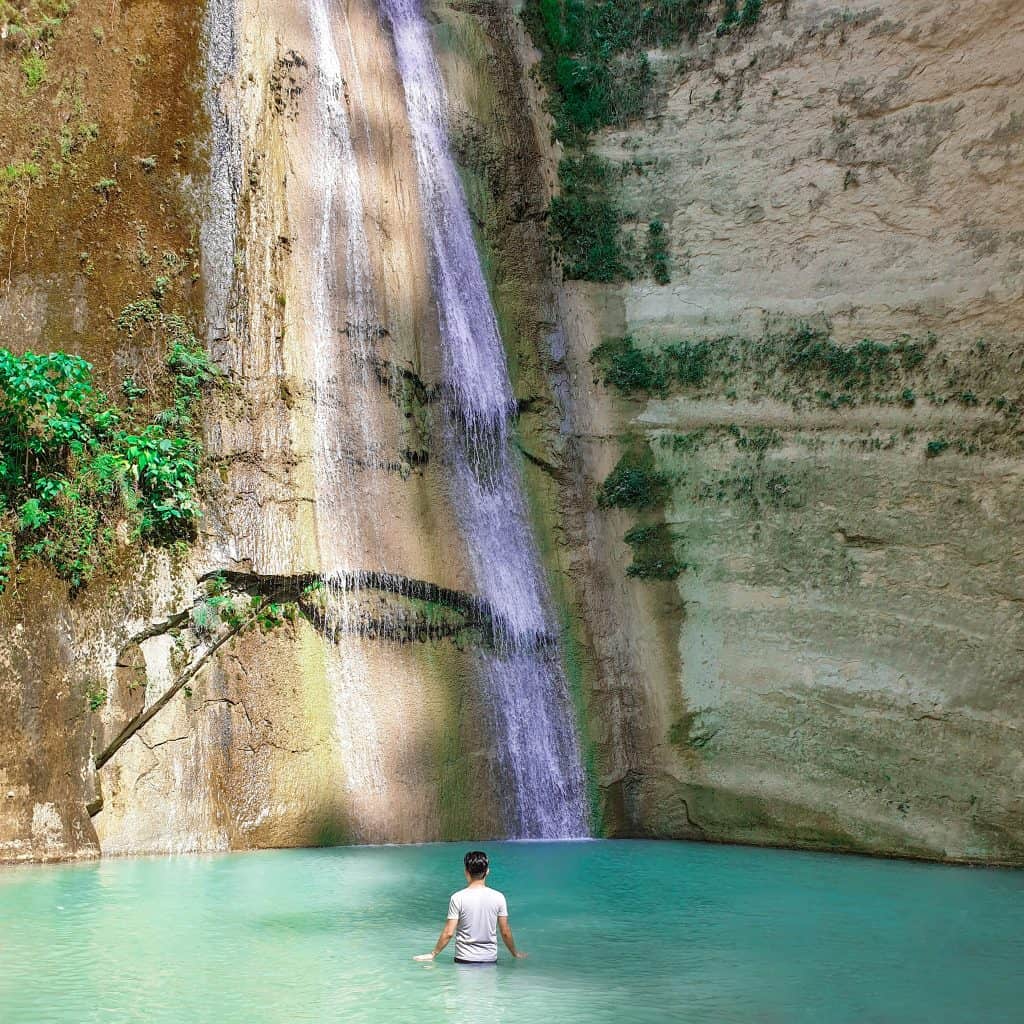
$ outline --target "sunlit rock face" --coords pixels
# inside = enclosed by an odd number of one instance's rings
[[[207,101],[213,133],[210,199],[204,230],[208,322],[224,326],[214,340],[238,389],[237,406],[210,418],[209,431],[221,472],[208,518],[210,563],[258,580],[315,575],[325,583],[316,616],[280,641],[219,658],[202,685],[203,711],[195,713],[199,689],[161,714],[103,766],[104,802],[97,824],[102,850],[211,849],[333,841],[409,842],[471,834],[527,836],[585,835],[589,826],[575,728],[554,634],[547,624],[543,583],[514,468],[502,485],[474,465],[481,435],[502,427],[487,466],[506,464],[504,424],[513,407],[505,362],[483,347],[469,314],[493,319],[458,180],[447,152],[443,91],[419,5],[379,13],[375,5],[311,1],[286,7],[247,3],[211,5],[207,13]],[[174,651],[152,639],[147,705],[174,684]],[[529,695],[512,714],[496,668],[511,658]],[[465,509],[483,500],[502,510],[482,524],[501,539],[491,548],[467,524]],[[487,640],[459,620],[451,601],[476,606]],[[462,394],[482,394],[485,408],[462,409]],[[452,322],[465,334],[453,357]],[[462,235],[443,232],[462,218]],[[486,343],[501,347],[495,324]]]
[[[161,251],[193,252],[196,280],[175,283],[174,303],[206,323],[208,348],[229,378],[205,409],[204,521],[191,551],[137,553],[131,545],[78,596],[36,568],[0,604],[0,860],[578,832],[685,837],[981,861],[1024,861],[1021,731],[1019,340],[1024,319],[1024,143],[1019,48],[1024,16],[1013,3],[766,3],[757,26],[716,36],[714,16],[692,44],[649,53],[655,85],[645,117],[595,136],[592,148],[615,168],[614,193],[641,255],[651,221],[664,224],[669,284],[642,267],[630,282],[565,281],[548,256],[548,209],[559,166],[532,44],[512,3],[425,2],[427,35],[445,89],[442,110],[426,95],[417,137],[394,21],[420,12],[409,0],[148,2],[112,15],[107,0],[80,0],[54,46],[68,66],[89,68],[83,103],[100,130],[58,203],[41,189],[23,211],[6,207],[0,344],[83,352],[109,386],[160,353],[117,340],[110,314],[150,289]],[[422,169],[444,161],[424,135],[445,123],[502,342],[469,378],[466,369],[495,339],[472,280],[440,309],[433,268],[449,222]],[[591,354],[604,341],[628,336],[642,354],[704,343],[696,362],[658,388],[624,393]],[[219,635],[208,618],[211,588],[244,600],[295,602],[304,614],[224,643],[176,690]],[[665,482],[655,505],[636,513],[599,505],[599,491],[624,454],[641,452]],[[675,580],[628,577],[640,549],[625,534],[655,522],[669,532]],[[90,186],[134,154],[157,154],[157,172],[124,173],[117,217],[102,217]],[[3,83],[0,118],[17,127],[21,82]],[[31,133],[17,128],[0,160],[20,159]],[[137,732],[131,725],[173,691],[171,699]],[[841,352],[868,338],[851,371]],[[468,326],[444,319],[457,306],[472,313]]]
[[[396,26],[372,3],[342,5],[316,0],[288,6],[219,0],[194,10],[198,48],[190,68],[198,166],[176,199],[196,246],[197,287],[188,300],[207,325],[208,347],[227,377],[205,411],[204,520],[192,552],[149,555],[124,587],[119,567],[70,612],[56,675],[75,720],[69,736],[52,727],[54,774],[70,759],[75,776],[61,785],[67,808],[18,778],[12,855],[19,857],[174,852],[341,842],[405,842],[468,836],[581,836],[591,828],[582,765],[555,617],[535,543],[509,434],[513,405],[506,362],[482,348],[468,313],[493,316],[460,181],[447,149],[444,85],[432,55],[432,36],[417,4],[404,11],[420,33],[414,64],[397,60]],[[267,630],[257,616],[225,644],[224,599],[243,609],[239,623],[262,602],[293,603],[302,613]],[[452,239],[437,240],[437,226],[461,219],[458,268],[475,274],[468,307],[455,276],[440,287]],[[423,134],[411,118],[425,83],[433,166],[416,153]],[[13,643],[18,697],[30,697],[33,673]],[[494,407],[463,409],[459,389],[484,396]],[[431,174],[439,169],[449,178],[440,201]],[[455,356],[452,319],[466,320]],[[502,348],[496,322],[487,343]]]

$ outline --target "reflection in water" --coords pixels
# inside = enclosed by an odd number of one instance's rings
[[[509,969],[505,966],[478,966],[453,964],[454,983],[447,991],[446,1015],[448,1019],[459,1024],[482,1024],[486,1021],[505,1021],[505,1008],[500,995],[499,977],[501,969]]]

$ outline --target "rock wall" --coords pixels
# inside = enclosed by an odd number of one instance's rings
[[[505,800],[489,710],[479,695],[473,651],[493,640],[487,612],[471,594],[466,558],[453,511],[437,408],[439,347],[404,96],[374,4],[248,3],[94,5],[82,0],[45,44],[50,67],[78,65],[85,98],[67,97],[55,73],[32,99],[52,121],[55,151],[70,117],[95,119],[58,174],[4,197],[10,274],[0,307],[5,345],[76,351],[93,360],[99,382],[112,395],[130,368],[160,365],[160,340],[142,335],[131,350],[113,323],[119,308],[152,290],[164,250],[187,251],[187,271],[175,279],[164,304],[206,324],[208,346],[225,376],[205,408],[204,518],[191,550],[141,550],[124,535],[107,570],[77,593],[38,567],[25,568],[1,601],[0,690],[4,701],[0,859],[17,860],[372,841],[417,841],[506,832]],[[4,159],[20,159],[32,142],[20,109],[22,50],[13,45],[4,55],[6,122],[26,129],[9,135]],[[236,609],[295,604],[301,615],[227,638],[224,598]],[[361,177],[358,234],[342,200],[348,174]],[[332,172],[346,121],[352,159]],[[93,182],[117,175],[117,189],[97,193]],[[101,233],[68,253],[65,240]],[[131,111],[107,101],[106,93],[132,100]]]
[[[273,578],[298,579],[343,570],[375,577],[364,597],[344,596],[318,630],[302,619],[280,635],[219,656],[186,698],[171,705],[100,771],[106,800],[96,820],[102,849],[111,853],[298,845],[345,841],[426,841],[468,832],[470,823],[500,834],[499,799],[488,785],[467,785],[492,756],[488,717],[475,691],[459,614],[430,592],[466,597],[468,583],[431,409],[438,349],[411,146],[388,39],[371,5],[272,4],[253,2],[209,6],[208,38],[234,39],[220,76],[213,151],[225,153],[226,189],[212,221],[232,226],[234,241],[220,258],[227,229],[209,233],[207,274],[217,276],[225,310],[208,309],[209,322],[225,326],[210,342],[229,370],[230,393],[207,425],[210,453],[202,574],[227,569],[252,589]],[[165,641],[155,638],[147,703],[173,682]],[[352,249],[352,209],[342,202],[349,187],[361,195],[360,247]],[[337,101],[348,122],[323,124]],[[350,165],[331,163],[345,145],[353,146]]]
[[[560,470],[575,481],[561,492],[569,530],[558,559],[575,574],[577,613],[594,637],[589,718],[598,724],[597,759],[613,832],[1017,863],[1024,857],[1021,750],[1021,435],[1019,413],[1024,280],[1020,259],[1024,177],[1020,45],[1024,16],[1016,3],[791,3],[766,5],[756,28],[716,35],[713,20],[691,47],[650,53],[659,95],[648,118],[599,135],[595,149],[621,171],[621,203],[640,240],[649,221],[665,224],[672,282],[563,283],[557,301],[559,388],[570,397]],[[684,570],[675,583],[626,580],[634,551],[622,540],[638,516],[595,507],[594,496],[624,453],[646,452],[667,489],[659,510]],[[622,389],[590,359],[600,341],[621,337],[653,367],[669,367],[667,383]],[[536,136],[552,181],[559,153],[550,146],[544,96],[534,92]],[[524,68],[538,56],[522,38]]]
[[[1011,863],[1024,861],[1021,732],[1021,365],[1024,138],[1019,44],[1024,18],[1012,2],[766,3],[757,27],[716,36],[713,19],[692,45],[649,54],[656,87],[648,115],[595,140],[613,166],[628,233],[665,223],[670,281],[564,282],[548,258],[548,209],[559,158],[533,65],[537,55],[510,0],[435,0],[429,10],[449,95],[452,134],[509,355],[519,407],[518,440],[587,753],[595,831]],[[205,413],[204,521],[192,550],[141,552],[125,542],[105,572],[79,593],[32,566],[0,603],[0,860],[501,835],[502,795],[491,730],[470,666],[488,625],[473,601],[435,414],[439,351],[404,103],[388,41],[371,0],[322,6],[344,78],[335,83],[307,3],[79,0],[47,51],[49,79],[28,95],[13,42],[2,53],[0,165],[45,153],[50,173],[0,195],[0,345],[82,352],[112,393],[126,372],[159,364],[157,344],[116,331],[116,311],[151,289],[165,251],[177,254],[170,302],[207,326],[208,346],[228,377]],[[357,306],[347,251],[331,287],[317,291],[325,153],[316,146],[324,95],[343,104],[360,181],[371,305]],[[210,600],[225,589],[240,601],[304,601],[306,616],[243,634],[211,653]],[[641,455],[659,483],[656,506],[634,513],[598,505],[599,490],[622,458]],[[621,339],[652,366],[688,367],[653,387],[621,387],[592,354],[604,340]],[[626,533],[655,521],[668,533],[677,580],[649,582],[626,575],[638,556]],[[333,568],[342,543],[363,584],[323,603],[308,583]],[[323,367],[323,311],[364,358]],[[110,753],[123,728],[166,697],[167,706]],[[322,437],[353,457],[325,476]]]

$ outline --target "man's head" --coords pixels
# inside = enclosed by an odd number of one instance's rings
[[[484,879],[487,875],[489,871],[489,864],[487,854],[481,851],[471,851],[464,856],[464,866],[467,877],[470,881],[478,881]]]

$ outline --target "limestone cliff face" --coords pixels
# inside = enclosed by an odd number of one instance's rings
[[[214,154],[221,153],[223,182],[207,215],[208,321],[223,328],[210,341],[229,369],[232,392],[206,426],[213,458],[204,535],[206,573],[225,568],[251,589],[271,578],[298,579],[345,570],[375,576],[366,595],[344,597],[318,633],[305,620],[265,643],[243,645],[219,658],[186,700],[175,702],[103,768],[104,806],[95,819],[104,852],[290,845],[343,841],[419,841],[466,833],[470,821],[501,832],[492,791],[464,786],[476,763],[488,764],[487,717],[474,693],[457,620],[447,636],[430,629],[431,615],[449,611],[434,590],[465,595],[468,586],[432,424],[438,345],[420,224],[416,172],[389,40],[371,4],[254,3],[209,5],[208,38],[223,45],[212,65]]]
[[[1024,326],[1024,140],[1020,50],[1024,17],[1013,2],[767,3],[757,27],[649,55],[657,87],[648,117],[595,140],[612,165],[629,232],[665,224],[671,282],[564,282],[548,257],[548,207],[558,166],[530,39],[509,0],[437,0],[426,5],[449,97],[451,132],[506,344],[519,408],[517,437],[591,776],[595,831],[991,861],[1024,862],[1021,648],[1021,331]],[[129,370],[159,364],[156,342],[117,333],[116,311],[151,289],[165,252],[176,254],[168,303],[206,325],[208,346],[227,377],[205,411],[204,519],[191,550],[138,552],[126,537],[110,567],[79,594],[32,566],[0,603],[0,860],[499,835],[505,827],[493,728],[473,667],[490,625],[474,594],[437,416],[440,342],[420,218],[414,154],[391,43],[372,0],[78,2],[51,45],[49,67],[77,68],[26,98],[13,45],[3,52],[1,163],[28,159],[39,144],[58,157],[45,180],[0,195],[0,345],[82,352],[112,393]],[[699,352],[695,371],[654,388],[619,389],[591,355],[604,340],[623,339],[654,361],[675,345]],[[599,507],[597,493],[623,455],[642,452],[665,485],[656,510],[639,515]],[[241,602],[297,601],[306,615],[218,646],[216,602],[225,592]],[[654,513],[672,538],[677,580],[647,583],[626,575],[637,553],[623,537]],[[123,729],[158,704],[161,710],[117,747]],[[327,598],[311,584],[347,567]],[[842,359],[863,338],[862,363]]]
[[[756,29],[719,36],[705,31],[690,48],[650,54],[662,97],[649,118],[599,136],[597,152],[622,168],[621,205],[640,227],[660,219],[670,243],[671,284],[642,279],[611,286],[566,282],[559,289],[550,350],[558,391],[569,398],[561,435],[562,515],[573,516],[557,560],[572,575],[576,614],[594,640],[588,703],[610,825],[619,832],[1020,863],[1024,857],[1021,563],[1021,332],[1024,325],[1024,151],[1021,48],[1024,14],[1016,3],[792,3],[767,5]],[[661,510],[684,570],[676,583],[628,582],[630,514],[598,510],[592,498],[623,453],[647,449],[669,488]],[[622,337],[655,359],[680,342],[700,367],[646,393],[604,386],[590,356],[600,341]],[[893,361],[879,372],[836,368],[860,340],[863,359],[885,347]],[[548,122],[535,112],[537,144],[548,148]],[[536,59],[524,38],[523,64]],[[558,155],[548,150],[549,182]]]
[[[86,83],[123,67],[124,79],[86,93],[90,146],[70,151],[67,171],[5,204],[11,272],[0,308],[5,342],[16,348],[70,349],[90,357],[109,392],[138,361],[160,364],[159,340],[130,352],[112,324],[118,308],[151,291],[163,250],[188,249],[188,275],[176,278],[164,303],[206,324],[208,346],[226,378],[205,409],[204,519],[191,551],[138,553],[126,536],[109,571],[76,594],[41,570],[25,569],[0,604],[6,628],[0,643],[0,692],[4,701],[0,858],[14,860],[368,841],[417,841],[507,831],[491,721],[476,684],[473,651],[487,644],[494,623],[472,593],[451,499],[438,418],[438,318],[431,294],[412,145],[391,43],[373,4],[227,2],[181,4],[77,4],[49,44],[52,63],[79,61]],[[215,606],[225,595],[238,607],[296,601],[306,614],[271,631],[249,628],[221,646],[227,624]],[[110,204],[91,185],[120,165],[120,187]],[[20,52],[12,49],[5,65],[10,97],[20,94]],[[39,109],[57,93],[57,81],[42,84]],[[79,251],[64,252],[67,236],[89,236]],[[115,109],[110,95],[132,97],[133,112]],[[57,103],[53,144],[58,150],[64,110]],[[33,227],[44,210],[54,235]],[[21,124],[13,98],[4,120]],[[9,158],[22,156],[12,132]]]

